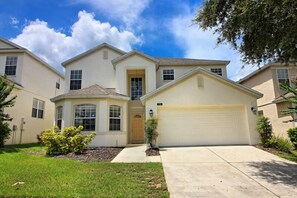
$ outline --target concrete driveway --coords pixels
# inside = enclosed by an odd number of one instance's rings
[[[251,146],[217,146],[213,147],[190,147],[168,148],[161,148],[161,159],[164,167],[165,177],[171,197],[237,197],[241,198],[248,197],[297,197],[297,164],[280,158],[276,156]]]

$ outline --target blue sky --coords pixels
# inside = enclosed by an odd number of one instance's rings
[[[30,50],[46,61],[58,70],[62,71],[60,63],[74,56],[103,42],[109,43],[123,50],[128,51],[132,49],[136,49],[152,56],[163,57],[176,57],[231,60],[231,62],[228,66],[228,77],[234,80],[238,80],[256,68],[248,65],[241,69],[240,55],[233,51],[228,45],[224,45],[216,47],[216,36],[209,31],[202,31],[197,25],[193,25],[191,21],[195,16],[197,9],[204,1],[178,0],[88,0],[13,0],[6,1],[0,0],[1,11],[0,16],[0,37],[8,39]]]

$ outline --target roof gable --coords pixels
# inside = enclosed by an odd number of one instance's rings
[[[112,60],[113,61],[111,61],[114,66],[114,67],[120,62],[126,59],[135,55],[141,56],[142,57],[148,60],[157,64],[157,65],[159,64],[159,60],[154,58],[155,57],[152,57],[136,50],[134,50],[126,54],[124,54],[124,55]]]
[[[143,104],[147,99],[148,99],[172,87],[195,75],[196,74],[201,73],[207,76],[215,79],[233,88],[237,89],[254,96],[257,98],[261,98],[263,95],[263,94],[244,86],[237,83],[228,79],[226,79],[205,69],[198,67],[188,72],[182,76],[168,83],[149,93],[148,93],[140,98]]]
[[[113,46],[106,43],[103,43],[91,49],[86,51],[71,58],[70,59],[63,62],[62,65],[65,67],[69,64],[80,59],[97,51],[100,50],[105,47],[114,51],[122,55],[127,53]]]
[[[4,50],[15,49],[13,50],[18,49],[26,49],[10,41],[0,37],[0,49],[6,49]]]

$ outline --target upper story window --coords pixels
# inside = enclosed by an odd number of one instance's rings
[[[58,128],[61,129],[62,125],[62,119],[63,111],[63,107],[62,106],[58,106],[56,109],[56,126],[60,127]]]
[[[140,77],[134,77],[132,78],[131,79],[131,100],[138,100],[143,94],[143,79]]]
[[[277,69],[276,71],[277,75],[277,79],[279,84],[290,85],[290,82],[288,69]]]
[[[56,89],[60,89],[60,79],[58,79],[56,83]]]
[[[211,68],[211,72],[215,73],[221,76],[222,76],[222,68]]]
[[[18,57],[16,56],[7,56],[6,59],[5,70],[5,74],[8,76],[15,76],[16,74],[17,63]]]
[[[96,125],[96,105],[82,104],[84,105],[79,105],[75,106],[75,111],[74,124],[76,127],[79,126],[84,126],[83,131],[95,131]]]
[[[70,90],[74,90],[81,89],[82,79],[82,70],[71,70],[70,77]]]
[[[103,59],[106,60],[108,59],[108,52],[109,51],[105,50],[103,52]]]
[[[112,131],[120,131],[121,129],[121,107],[116,105],[111,105],[109,109],[109,130]]]
[[[174,69],[164,69],[163,72],[163,80],[174,80]]]
[[[41,100],[39,100],[35,98],[33,98],[32,113],[32,117],[36,118],[40,118],[43,119],[44,117],[44,112],[45,102]]]

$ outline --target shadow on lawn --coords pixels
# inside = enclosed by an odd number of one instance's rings
[[[250,166],[257,169],[257,172],[253,173],[253,176],[256,176],[261,178],[272,184],[276,184],[280,183],[296,187],[297,181],[297,164],[284,162],[277,161],[273,161],[267,162],[268,161],[264,162],[254,162],[249,164],[249,167]]]
[[[0,148],[0,154],[7,153],[15,153],[19,152],[23,149],[29,149],[34,147],[38,147],[39,145],[36,143],[31,143],[33,144],[29,144],[13,145],[7,145],[2,148]]]

